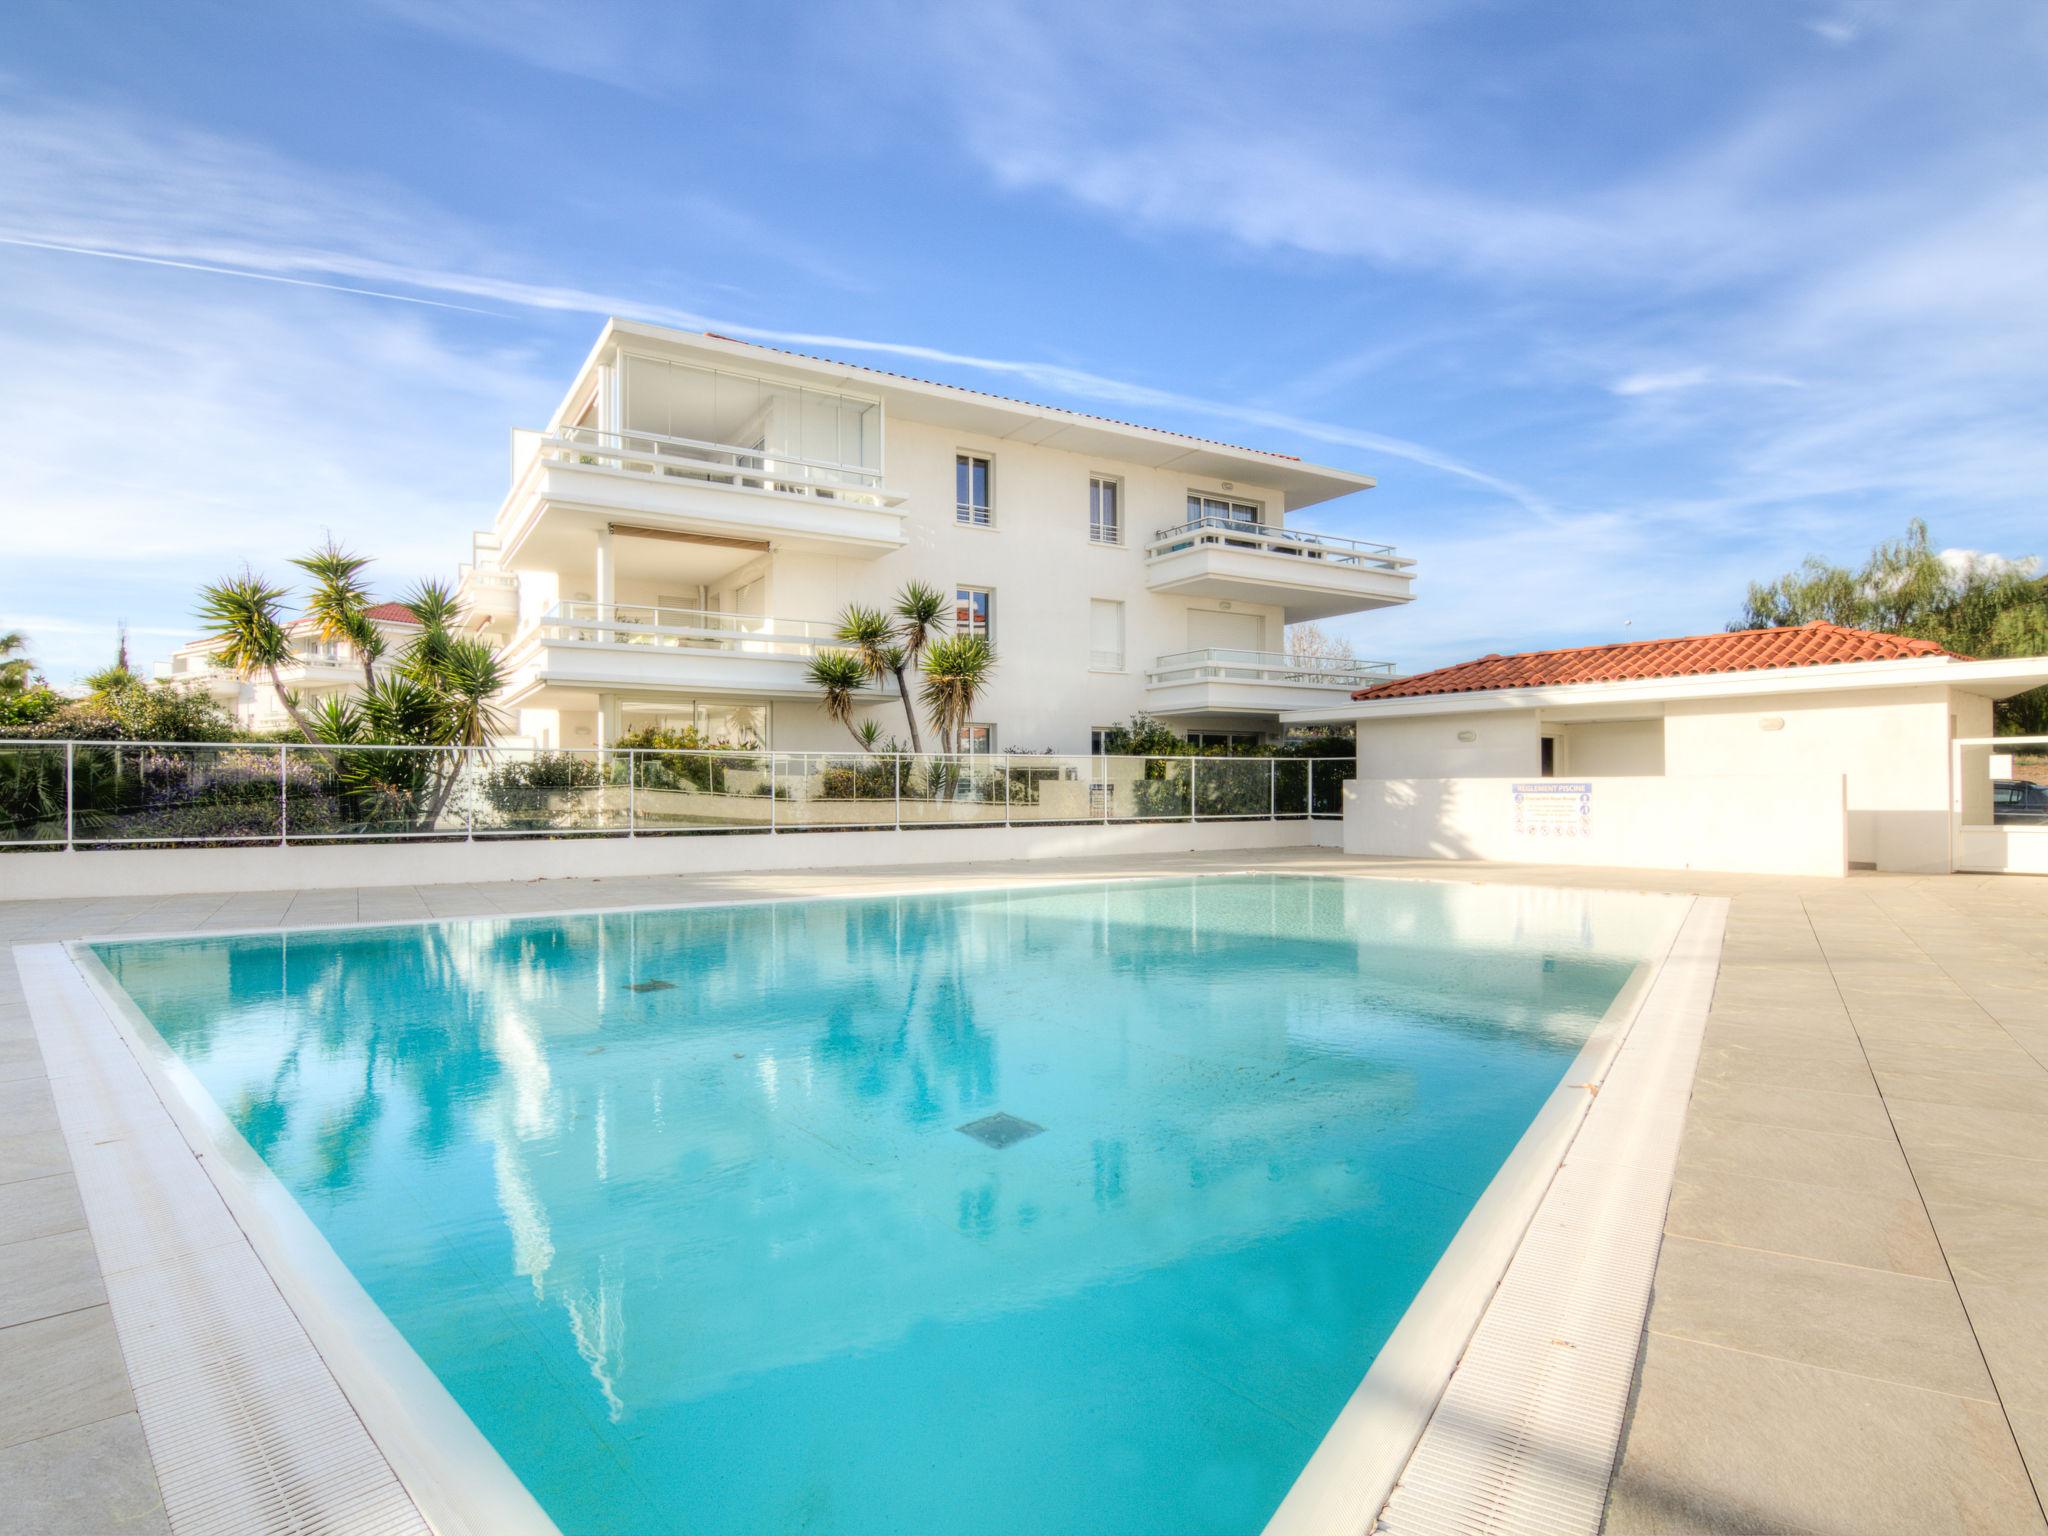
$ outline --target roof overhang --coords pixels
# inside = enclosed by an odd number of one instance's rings
[[[1993,699],[2003,699],[2048,684],[2048,657],[1963,662],[1950,657],[1926,657],[1538,687],[1528,687],[1358,700],[1283,714],[1283,724],[1323,724],[1497,711],[1611,704],[1653,704],[1705,699],[1937,686],[1949,687]]]
[[[848,363],[807,357],[764,346],[684,330],[610,318],[557,411],[556,422],[584,398],[588,374],[615,345],[639,343],[762,377],[833,388],[881,401],[886,412],[978,436],[1042,446],[1219,481],[1239,481],[1280,490],[1288,512],[1374,487],[1373,477],[1260,451],[914,378]]]

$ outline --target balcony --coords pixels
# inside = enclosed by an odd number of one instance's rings
[[[1148,587],[1154,591],[1282,606],[1289,624],[1404,603],[1411,600],[1412,560],[1395,555],[1393,547],[1219,517],[1205,517],[1157,531],[1147,549]]]
[[[883,486],[879,471],[730,444],[644,432],[622,433],[585,426],[566,426],[547,433],[515,433],[516,483],[498,522],[508,563],[544,553],[554,523],[584,530],[623,517],[657,531],[707,539],[860,557],[878,556],[904,546],[902,497]]]
[[[836,645],[831,621],[720,613],[632,604],[560,603],[513,640],[504,653],[510,702],[532,704],[543,689],[589,693],[642,689],[749,698],[817,698],[806,672],[815,654]]]
[[[498,628],[516,618],[518,583],[516,576],[496,568],[464,563],[459,569],[456,597],[464,612],[476,628]]]
[[[1146,673],[1146,712],[1162,717],[1208,713],[1274,715],[1281,711],[1341,700],[1357,690],[1393,677],[1393,664],[1259,651],[1209,648],[1160,655]]]

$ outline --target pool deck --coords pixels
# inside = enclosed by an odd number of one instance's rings
[[[1312,850],[912,868],[0,904],[0,947],[80,937],[539,913],[605,907],[1240,869],[1723,894],[1732,899],[1719,979],[1692,1095],[1636,1384],[1605,1527],[1614,1532],[2048,1533],[2041,1500],[2048,1487],[2048,879],[1860,874],[1832,881],[1361,859]],[[39,1047],[9,954],[0,986],[0,1532],[170,1532]]]

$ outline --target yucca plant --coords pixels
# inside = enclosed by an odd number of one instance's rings
[[[297,697],[283,687],[278,669],[293,658],[292,642],[278,610],[286,591],[245,570],[242,574],[201,588],[198,618],[209,627],[206,637],[219,643],[214,662],[245,679],[266,675],[290,718],[308,742],[316,738]]]
[[[935,732],[956,751],[961,728],[971,716],[977,699],[996,666],[996,655],[986,638],[978,635],[953,635],[930,644],[924,651],[922,698]]]
[[[331,538],[323,547],[291,562],[314,577],[315,585],[305,604],[306,616],[314,621],[315,632],[322,641],[349,643],[362,661],[365,688],[374,687],[377,680],[375,666],[385,651],[385,641],[368,613],[372,598],[360,575],[370,562],[347,552]]]
[[[855,697],[870,677],[868,668],[858,655],[848,651],[823,651],[814,656],[808,668],[808,680],[820,691],[823,706],[829,717],[846,727],[864,752],[869,748],[854,723]]]

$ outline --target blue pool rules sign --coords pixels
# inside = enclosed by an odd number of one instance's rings
[[[1519,835],[1541,838],[1582,838],[1590,835],[1593,786],[1588,782],[1545,780],[1535,782],[1515,783],[1511,786],[1514,804],[1514,832]]]

